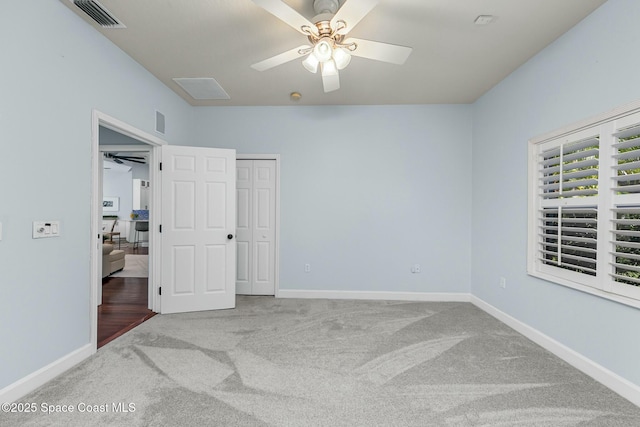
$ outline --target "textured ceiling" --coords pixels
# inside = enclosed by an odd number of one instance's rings
[[[192,105],[196,106],[275,105],[357,105],[471,103],[538,52],[588,15],[607,0],[383,0],[350,32],[350,36],[412,47],[413,51],[404,65],[396,65],[355,57],[347,68],[340,72],[341,89],[325,94],[320,75],[310,73],[303,68],[299,59],[263,72],[249,68],[252,64],[306,43],[305,37],[249,0],[99,0],[109,11],[125,24],[126,29],[103,29],[93,22],[69,0],[60,0]],[[227,100],[195,101],[171,79],[185,77],[214,78],[231,97]],[[309,19],[315,15],[312,0],[284,0],[287,4]],[[478,15],[494,15],[494,21],[485,27],[473,23]],[[295,90],[303,95],[299,102],[292,101],[288,95]]]

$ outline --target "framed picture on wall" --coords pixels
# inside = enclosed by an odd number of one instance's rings
[[[103,200],[103,211],[106,212],[115,212],[119,211],[119,197],[104,197]]]

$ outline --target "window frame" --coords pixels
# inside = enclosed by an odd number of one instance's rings
[[[614,145],[617,141],[615,134],[626,126],[635,125],[640,126],[640,100],[597,116],[577,122],[529,140],[527,153],[528,173],[528,199],[527,274],[537,278],[640,309],[640,286],[626,285],[613,280],[612,275],[615,244],[612,237],[616,226],[614,222],[614,208],[622,206],[621,201],[627,201],[640,209],[640,193],[631,197],[614,195],[614,178],[616,171],[613,164]],[[540,154],[546,150],[580,141],[594,133],[599,136],[598,173],[598,194],[591,197],[559,199],[557,205],[565,208],[576,207],[597,206],[597,248],[596,275],[594,276],[551,265],[543,262],[538,255],[543,237],[539,230],[542,222],[542,207],[550,207],[549,198],[544,198],[541,193]]]

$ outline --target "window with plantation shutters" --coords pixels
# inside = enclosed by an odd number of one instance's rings
[[[640,298],[640,115],[636,114],[616,120],[612,144],[612,168],[613,172],[612,181],[612,205],[611,256],[609,273],[613,282],[611,286],[611,291],[630,297]]]
[[[631,106],[620,108],[602,116],[579,123],[530,141],[529,148],[529,197],[528,274],[640,308],[640,101]]]
[[[595,276],[596,272],[597,250],[597,209],[593,207],[586,207],[582,208],[546,208],[542,210],[540,232],[540,256],[541,262],[547,265],[555,266],[576,272]]]
[[[562,275],[584,275],[595,276],[597,268],[598,236],[598,221],[597,198],[599,191],[599,135],[597,129],[591,129],[573,135],[549,141],[540,147],[537,164],[538,183],[537,194],[539,200],[537,232],[537,258],[539,263],[545,266],[567,270]]]
[[[598,173],[598,149],[599,141],[597,135],[581,141],[566,144],[562,144],[541,153],[540,170],[542,175],[541,196],[545,199],[552,199],[591,196],[597,195]]]

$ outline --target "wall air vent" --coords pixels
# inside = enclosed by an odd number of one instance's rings
[[[125,25],[116,18],[101,4],[96,0],[72,0],[74,4],[88,15],[92,19],[102,27],[105,28],[126,28]]]

